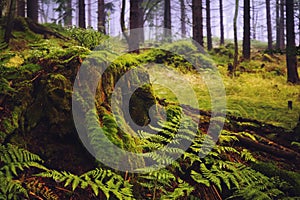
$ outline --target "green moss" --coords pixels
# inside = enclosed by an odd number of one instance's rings
[[[11,112],[9,116],[5,117],[1,122],[2,123],[2,127],[0,130],[0,143],[4,143],[3,142],[8,135],[12,134],[15,130],[19,128],[19,123],[22,115],[23,109],[20,107],[15,107],[13,111]]]

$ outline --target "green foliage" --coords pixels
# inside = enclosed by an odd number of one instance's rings
[[[74,27],[67,29],[68,32],[71,37],[77,41],[81,46],[91,49],[93,49],[102,44],[107,40],[107,36],[102,33],[95,30],[91,28],[85,29],[78,28]]]
[[[10,144],[5,145],[0,145],[0,161],[1,159],[0,166],[0,182],[1,180],[0,189],[0,199],[20,199],[23,197],[28,197],[28,189],[22,185],[22,180],[17,179],[20,173],[26,169],[24,168],[29,168],[34,167],[39,169],[46,170],[46,169],[41,163],[43,162],[40,157],[26,150]]]
[[[59,172],[54,170],[50,170],[36,175],[38,176],[52,178],[56,181],[64,183],[64,187],[70,186],[74,190],[79,187],[83,189],[89,187],[92,189],[96,196],[98,196],[100,191],[104,194],[107,199],[114,196],[118,199],[132,199],[133,194],[132,193],[131,185],[126,181],[119,175],[115,173],[110,170],[101,169],[100,167],[95,169],[87,172],[79,176],[73,174],[69,172]]]

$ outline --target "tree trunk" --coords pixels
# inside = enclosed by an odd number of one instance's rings
[[[66,0],[65,4],[66,6],[64,21],[64,25],[67,26],[72,26],[72,0]]]
[[[280,0],[276,0],[276,49],[280,49],[280,7],[279,3],[280,5]]]
[[[250,58],[251,52],[251,36],[250,19],[250,0],[244,0],[244,27],[243,44],[243,58],[247,60],[251,59]]]
[[[184,0],[180,0],[180,4],[181,16],[181,33],[183,38],[187,37],[186,36],[186,11],[185,4]]]
[[[171,37],[170,39],[171,33],[171,5],[170,0],[164,0],[164,36],[167,41],[170,41]]]
[[[9,44],[12,34],[13,24],[15,12],[16,6],[16,0],[12,0],[10,1],[8,17],[4,36],[4,41],[8,44]]]
[[[281,0],[280,3],[280,49],[282,49],[282,51],[285,47],[285,30],[284,32],[285,28],[284,15],[284,10],[285,0]]]
[[[139,41],[140,35],[139,31],[135,30],[136,31],[132,31],[130,30],[139,28],[139,4],[140,6],[139,0],[130,0],[130,28],[129,45],[129,51],[138,53],[139,51]]]
[[[98,0],[98,31],[103,33],[106,34],[105,25],[105,5],[104,0]]]
[[[266,0],[266,8],[267,22],[268,42],[268,49],[270,52],[273,48],[273,43],[272,45],[273,41],[272,32],[271,15],[270,2],[270,0]]]
[[[38,0],[27,0],[27,17],[31,19],[35,22],[37,23],[38,21]]]
[[[143,7],[142,6],[142,5],[144,1],[145,0],[140,0],[139,3],[138,9],[139,15],[138,25],[139,31],[138,30],[139,34],[139,41],[142,43],[144,43],[144,38],[145,40],[144,33],[145,35],[144,31],[143,26],[144,28],[144,15],[145,11]]]
[[[219,0],[220,17],[220,45],[224,45],[225,41],[224,36],[224,26],[223,11],[223,0]]]
[[[295,32],[294,27],[295,29],[294,18],[294,0],[289,0],[287,1],[286,2],[286,22],[287,42],[286,52],[287,70],[287,81],[295,84],[300,82],[299,81],[299,77],[297,69],[297,57],[296,53],[297,53],[295,42]]]
[[[17,7],[16,5],[17,11],[17,16],[24,17],[25,17],[25,0],[17,0]]]
[[[92,4],[91,0],[88,0],[87,10],[88,20],[88,27],[91,27],[92,25],[92,19],[91,4]]]
[[[252,17],[253,15],[252,20],[252,31],[253,31],[252,35],[252,39],[255,40],[256,40],[256,26],[257,16],[258,16],[255,9],[256,9],[255,6],[255,0],[252,0]]]
[[[238,14],[239,4],[239,0],[236,0],[235,5],[234,22],[233,20],[234,26],[233,24],[234,30],[234,51],[235,49],[234,56],[233,72],[234,74],[237,67],[238,63],[238,45],[237,28],[237,22]]]
[[[202,46],[203,46],[203,24],[202,7],[202,0],[192,0],[192,9],[193,27],[193,40],[194,40]]]
[[[86,28],[85,17],[85,2],[84,0],[80,0],[78,1],[79,7],[79,27],[82,28]]]
[[[206,26],[207,32],[207,48],[209,51],[212,50],[213,46],[212,45],[212,40],[211,25],[210,7],[210,0],[206,0],[206,22],[207,28]]]

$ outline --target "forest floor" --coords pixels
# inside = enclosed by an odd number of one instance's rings
[[[195,158],[192,154],[198,151],[196,142],[192,142],[192,147],[177,161],[158,173],[143,174],[125,173],[109,169],[97,161],[83,146],[76,133],[72,116],[71,101],[73,84],[76,79],[76,73],[93,48],[108,38],[92,30],[83,30],[74,28],[67,30],[55,25],[39,26],[30,27],[30,23],[21,19],[16,23],[20,26],[13,31],[13,37],[8,47],[1,43],[0,62],[0,138],[1,146],[0,179],[4,181],[0,185],[0,197],[23,199],[187,199],[224,199],[230,197],[234,199],[258,199],[259,195],[265,194],[265,199],[297,199],[300,195],[300,124],[299,120],[300,108],[300,86],[288,84],[286,80],[286,70],[285,55],[278,53],[271,55],[264,52],[261,43],[255,42],[252,48],[252,57],[250,61],[241,61],[234,77],[228,75],[227,66],[232,61],[233,49],[230,43],[222,47],[216,47],[206,56],[212,59],[223,81],[226,94],[226,117],[224,127],[215,149],[204,159]],[[211,96],[202,76],[194,70],[187,69],[185,61],[156,50],[147,50],[139,55],[126,55],[113,63],[118,71],[112,71],[111,80],[106,83],[100,92],[101,100],[96,103],[99,122],[113,135],[111,139],[129,148],[135,145],[133,140],[125,138],[125,134],[110,121],[111,108],[107,103],[108,93],[118,77],[131,67],[143,63],[146,59],[163,61],[169,74],[164,71],[155,71],[154,76],[149,76],[149,81],[158,106],[168,110],[176,117],[176,112],[169,108],[178,106],[178,97],[169,89],[156,82],[167,77],[181,77],[195,92],[199,106],[180,105],[183,112],[198,124],[199,132],[206,134],[211,120]],[[160,145],[169,133],[164,129],[159,142],[142,140],[136,143]],[[192,49],[191,44],[179,41],[178,45],[185,49]],[[40,156],[43,162],[31,155],[27,156],[26,150]],[[173,86],[180,90],[185,90],[180,83]],[[0,34],[2,38],[5,30],[2,28]],[[292,108],[288,107],[288,102],[292,102]],[[265,181],[265,185],[258,181],[260,179]],[[159,163],[158,158],[150,157]],[[42,35],[35,30],[44,31]],[[158,174],[163,173],[161,181]],[[108,174],[103,176],[102,169]],[[115,178],[110,183],[110,176]],[[186,99],[193,98],[187,94]],[[231,178],[223,177],[222,173]],[[146,146],[145,150],[153,147]],[[12,148],[10,144],[18,146]],[[249,178],[249,182],[242,181]],[[18,147],[25,148],[19,151]],[[43,175],[36,176],[37,172]]]

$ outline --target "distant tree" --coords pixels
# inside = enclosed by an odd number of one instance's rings
[[[170,0],[164,0],[164,22],[165,34],[164,32],[165,39],[170,40],[171,30],[171,4]]]
[[[16,0],[11,0],[9,6],[8,18],[7,19],[6,27],[4,35],[4,40],[8,45],[12,36],[13,23],[14,19],[16,4]]]
[[[183,37],[186,37],[186,13],[185,2],[184,0],[180,0],[180,4],[181,18],[181,33]]]
[[[134,52],[138,53],[139,51],[139,38],[140,36],[138,31],[131,31],[131,29],[137,29],[139,25],[139,0],[130,0],[130,14],[129,18],[130,22],[130,29],[128,33],[125,24],[125,12],[126,0],[122,0],[121,15],[120,19],[121,27],[124,37],[125,37],[128,44],[129,50],[130,52]]]
[[[286,51],[287,71],[287,81],[295,84],[300,82],[298,73],[297,68],[297,53],[295,42],[295,29],[294,31],[295,26],[294,21],[294,0],[287,0],[286,3],[286,24],[287,42]]]
[[[280,49],[280,0],[276,0],[276,49]]]
[[[62,21],[65,26],[71,26],[72,24],[72,0],[55,0],[54,2],[58,4],[58,7],[54,10],[59,13],[58,19],[58,23],[62,24]]]
[[[212,50],[212,40],[211,25],[211,17],[210,4],[210,0],[206,0],[206,22],[207,38],[207,48],[209,51]]]
[[[244,27],[243,44],[243,58],[248,60],[249,58],[250,60],[251,50],[251,35],[250,18],[250,0],[244,0]]]
[[[91,27],[92,25],[92,7],[91,9],[92,4],[91,0],[88,0],[87,5],[87,12],[88,20],[87,18],[88,23],[88,27]]]
[[[233,71],[234,73],[236,69],[238,64],[238,45],[237,28],[237,22],[239,6],[239,0],[236,0],[235,3],[235,8],[233,24],[234,34],[234,58]]]
[[[25,0],[17,0],[17,2],[15,3],[17,3],[16,7],[17,11],[17,16],[24,17],[25,17]]]
[[[193,40],[194,40],[202,46],[203,46],[203,24],[202,7],[202,0],[192,0],[192,9],[193,27]]]
[[[286,0],[280,0],[280,23],[279,21],[280,28],[279,26],[280,34],[280,44],[279,42],[280,49],[284,49],[285,47],[285,25],[284,18],[285,14],[284,16],[285,9],[284,11],[285,5],[284,7],[285,3]]]
[[[224,26],[223,11],[223,0],[219,0],[219,4],[220,20],[220,45],[224,45],[225,41],[224,40]]]
[[[86,28],[85,17],[85,1],[83,0],[78,0],[79,10],[79,27],[82,28]]]
[[[272,45],[273,41],[272,32],[271,11],[270,4],[270,0],[266,0],[265,3],[266,1],[266,7],[267,23],[267,30],[268,34],[267,32],[268,38],[268,50],[272,50],[273,48],[273,43]]]
[[[104,34],[106,33],[105,26],[105,4],[104,0],[98,0],[98,31],[104,33]]]
[[[33,21],[37,23],[38,21],[38,11],[39,7],[38,0],[27,0],[27,17],[33,20]]]

